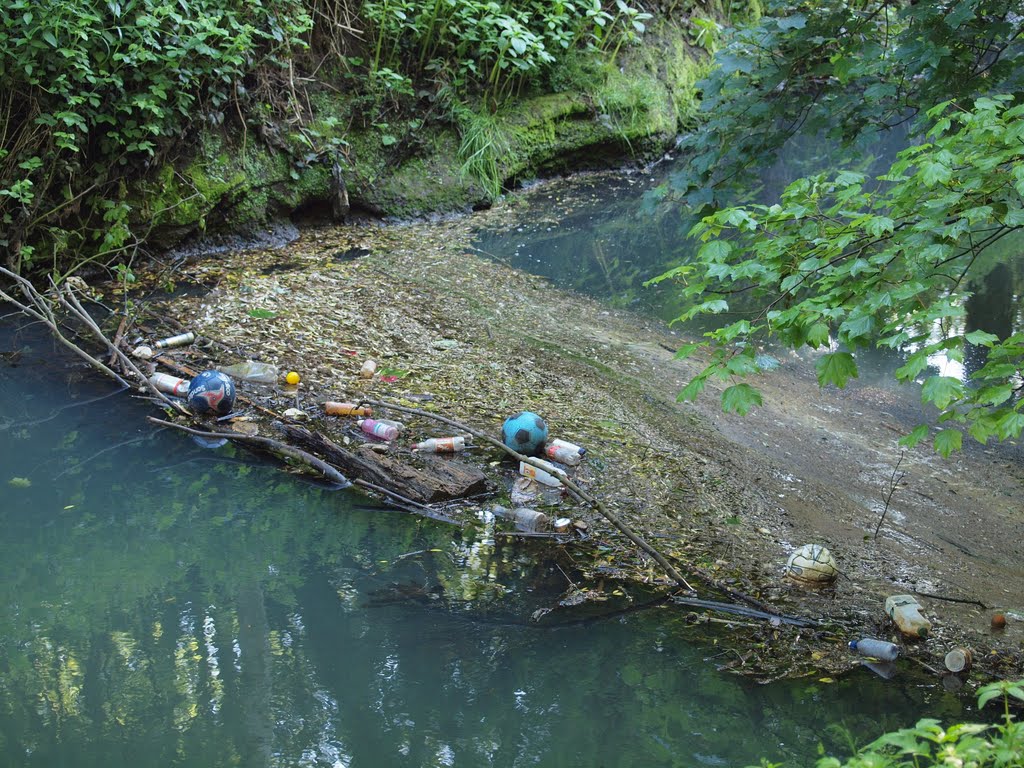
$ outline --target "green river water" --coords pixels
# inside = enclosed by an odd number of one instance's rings
[[[0,445],[2,600],[0,610],[0,766],[196,766],[315,766],[356,768],[442,766],[745,766],[765,757],[795,766],[813,765],[820,745],[834,754],[921,717],[972,718],[971,702],[916,674],[909,662],[889,681],[862,669],[834,681],[800,680],[762,685],[717,669],[735,656],[691,628],[680,609],[659,607],[576,623],[538,626],[529,614],[556,601],[568,582],[535,544],[497,544],[481,529],[465,530],[368,506],[366,497],[304,483],[229,446],[211,450],[145,422],[153,407],[116,389],[57,352],[43,331],[6,319],[0,327]],[[632,238],[639,246],[596,247],[549,267],[568,271],[571,283],[623,303],[646,301],[635,286],[658,242],[678,235],[663,218]],[[552,247],[573,247],[536,216],[532,229],[479,240],[480,247],[506,259],[537,251],[548,234]],[[611,215],[587,213],[585,184],[574,191],[585,230],[613,226]],[[605,286],[628,271],[628,284]]]

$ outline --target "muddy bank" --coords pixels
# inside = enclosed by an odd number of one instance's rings
[[[302,373],[303,383],[291,400],[327,429],[348,430],[322,416],[318,401],[366,396],[409,401],[496,434],[504,416],[524,408],[545,415],[554,434],[590,448],[575,479],[622,516],[670,558],[691,564],[787,613],[820,619],[820,632],[735,623],[718,640],[738,651],[732,667],[764,676],[845,670],[859,663],[845,650],[845,640],[862,633],[889,639],[894,633],[881,608],[885,595],[916,590],[986,605],[920,598],[935,626],[931,639],[905,647],[906,656],[938,670],[949,647],[972,646],[978,671],[995,674],[1019,673],[1023,618],[996,635],[988,630],[992,610],[1024,608],[1020,560],[1022,513],[1014,503],[1024,478],[1018,447],[972,448],[948,463],[916,450],[900,466],[908,473],[894,493],[878,539],[872,536],[898,453],[895,440],[921,418],[913,397],[858,384],[843,392],[819,391],[805,363],[790,359],[762,383],[767,407],[743,419],[721,415],[712,396],[695,405],[675,403],[676,394],[696,367],[672,357],[682,339],[659,324],[553,289],[542,280],[476,257],[469,247],[473,227],[500,223],[501,209],[469,219],[387,228],[373,225],[308,230],[282,250],[238,252],[153,270],[151,281],[199,288],[150,306],[232,350]],[[588,508],[563,500],[560,510],[588,523],[588,538],[577,546],[590,597],[600,600],[614,578],[663,584],[665,574]],[[845,575],[829,590],[808,593],[781,578],[782,566],[794,545],[820,541],[834,552]],[[507,492],[512,470],[485,456],[482,468]],[[369,382],[357,376],[365,358],[379,361],[379,375]]]

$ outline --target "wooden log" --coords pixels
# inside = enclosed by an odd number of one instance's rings
[[[370,450],[349,451],[321,434],[297,425],[281,423],[277,427],[291,441],[322,457],[349,476],[362,479],[422,504],[427,504],[474,496],[490,489],[485,475],[480,470],[457,461],[435,457],[421,457],[422,469],[394,456],[382,455]]]

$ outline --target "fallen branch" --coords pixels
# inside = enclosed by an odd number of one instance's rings
[[[752,618],[757,618],[799,627],[816,627],[821,625],[817,621],[801,617],[783,615],[764,611],[733,604],[674,595],[670,600],[674,603]]]
[[[942,601],[974,605],[978,606],[983,610],[988,610],[988,606],[980,601],[971,599],[964,599],[951,597],[925,592],[914,590],[914,594]]]
[[[161,426],[176,429],[197,436],[212,438],[223,438],[260,445],[272,452],[301,463],[316,470],[329,480],[335,483],[342,489],[353,484],[333,467],[320,459],[306,452],[267,437],[251,435],[245,435],[229,431],[209,431],[196,429],[150,416],[147,420]]]

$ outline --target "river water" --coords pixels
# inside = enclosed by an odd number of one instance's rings
[[[682,610],[660,607],[560,625],[538,625],[529,616],[566,590],[566,576],[525,543],[497,544],[485,534],[376,508],[350,490],[336,491],[305,483],[230,446],[210,450],[146,422],[153,405],[116,390],[61,353],[38,327],[21,327],[9,318],[0,327],[0,463],[3,580],[0,613],[0,764],[7,766],[354,766],[744,766],[765,758],[812,765],[820,743],[834,753],[927,715],[948,719],[970,717],[969,702],[945,692],[905,664],[891,681],[863,669],[837,680],[804,680],[758,685],[717,668],[735,658],[689,625]],[[596,282],[613,280],[624,264],[639,273],[647,251],[605,246]],[[538,227],[519,251],[535,254],[550,230]],[[641,244],[673,230],[664,221],[635,235]],[[502,240],[490,239],[481,249],[503,250]]]

